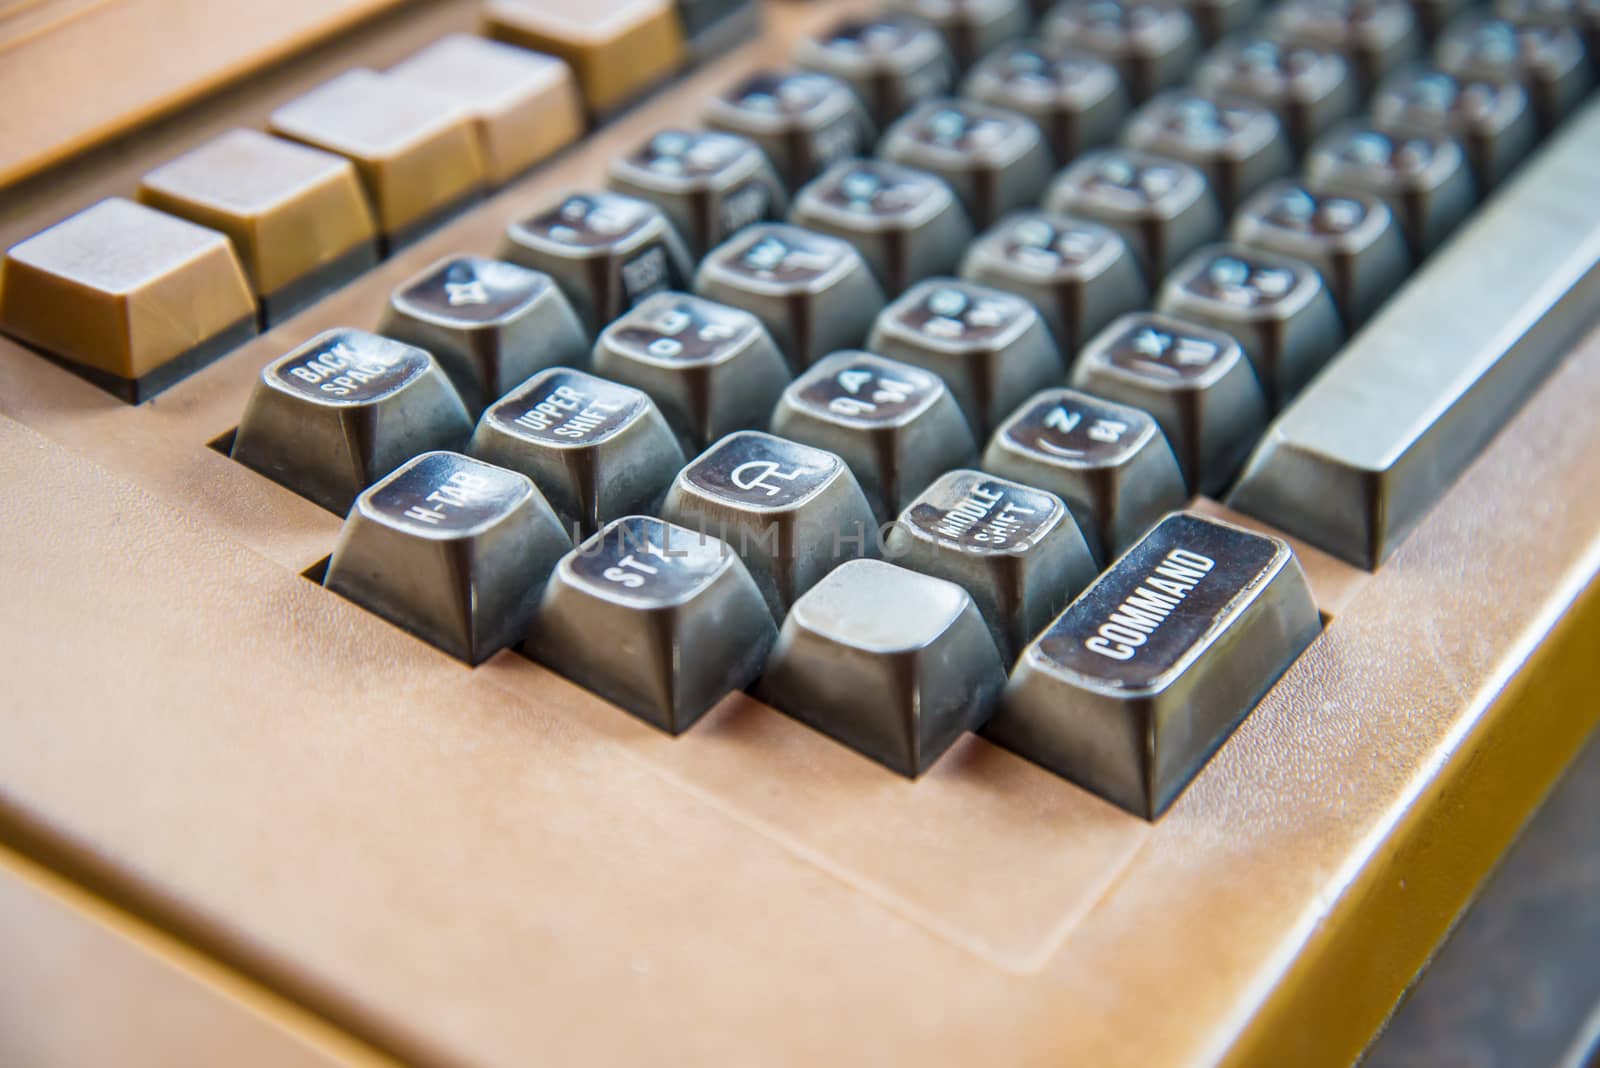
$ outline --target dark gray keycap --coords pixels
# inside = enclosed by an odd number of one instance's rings
[[[797,602],[786,619],[758,692],[769,704],[905,776],[916,777],[929,768],[963,732],[979,728],[989,717],[1005,685],[1005,671],[991,637],[966,591],[956,584],[875,560],[858,560],[842,565]]]
[[[982,437],[1028,394],[1059,378],[1063,369],[1060,355],[1040,316],[1029,302],[1010,293],[954,279],[935,278],[918,284],[883,310],[873,328],[867,347],[873,351],[923,368],[943,378],[974,432]]]
[[[975,460],[976,442],[955,401],[937,374],[862,351],[846,351],[823,358],[790,384],[772,415],[772,433],[829,451],[846,461],[879,519],[892,519],[908,501],[943,471]]]
[[[1411,260],[1403,234],[1387,205],[1375,197],[1357,194],[1315,194],[1296,182],[1284,181],[1269,185],[1245,203],[1234,216],[1229,235],[1232,241],[1252,248],[1291,257],[1315,267],[1334,300],[1348,331],[1354,332],[1392,294],[1410,272]]]
[[[1030,301],[1049,327],[1062,355],[1075,353],[1082,343],[1118,315],[1145,305],[1149,293],[1132,251],[1118,232],[1100,224],[1046,212],[1029,211],[1010,214],[971,243],[961,267],[961,276],[975,282],[1010,292]]]
[[[1123,143],[1135,149],[1188,162],[1204,172],[1224,214],[1231,213],[1242,198],[1272,179],[1287,175],[1294,167],[1294,154],[1275,114],[1265,106],[1243,99],[1227,100],[1186,89],[1158,94],[1135,112],[1123,130]]]
[[[743,559],[775,618],[781,619],[796,599],[846,559],[878,555],[877,529],[871,508],[845,462],[832,453],[763,433],[746,430],[727,436],[689,463],[677,476],[660,513],[674,523],[722,538]]]
[[[1185,254],[1220,235],[1222,219],[1216,200],[1203,173],[1192,165],[1124,147],[1091,151],[1063,171],[1052,183],[1043,203],[1046,210],[1099,221],[1120,233],[1139,257],[1148,279],[1161,279]]]
[[[323,580],[326,587],[360,604],[458,658],[475,664],[523,638],[548,575],[572,543],[537,488],[525,476],[451,452],[431,452],[418,456],[360,495],[346,520]]]
[[[595,344],[593,362],[595,373],[646,392],[653,400],[690,455],[733,430],[763,427],[791,377],[787,364],[763,324],[750,313],[685,293],[669,292],[652,296],[607,327]]]
[[[961,95],[1029,117],[1042,130],[1057,161],[1070,160],[1083,151],[1112,141],[1131,105],[1115,65],[1091,52],[1028,40],[1001,46],[979,61],[963,82]]]
[[[1429,254],[1468,215],[1476,201],[1476,188],[1462,148],[1453,138],[1416,133],[1392,134],[1377,129],[1369,123],[1353,122],[1339,125],[1318,141],[1306,158],[1304,180],[1307,189],[1320,194],[1366,194],[1384,201],[1398,220],[1414,260]]]
[[[659,208],[647,201],[613,192],[574,193],[553,209],[509,226],[503,252],[505,258],[550,275],[592,332],[605,325],[634,304],[659,291],[684,288],[690,275],[690,261],[680,236]]]
[[[567,368],[553,368],[540,373],[483,411],[468,449],[474,456],[527,475],[538,486],[567,527],[588,536],[610,520],[632,513],[653,512],[685,458],[675,438],[649,396],[639,390]]]
[[[1213,45],[1230,35],[1241,32],[1254,22],[1261,9],[1261,0],[1179,0],[1181,6],[1188,12],[1200,35],[1207,45]]]
[[[1497,0],[1493,6],[1496,15],[1518,26],[1533,25],[1565,26],[1574,29],[1583,39],[1592,66],[1600,70],[1600,0]]]
[[[636,716],[672,734],[683,732],[726,696],[749,685],[760,675],[777,633],[771,613],[740,558],[722,541],[645,515],[615,519],[561,560],[544,592],[536,620],[523,647],[530,656]]]
[[[715,131],[691,131],[672,129],[658,132],[633,152],[612,160],[608,182],[617,191],[657,204],[684,240],[691,256],[698,256],[751,223],[783,217],[788,197],[770,163],[754,142],[737,134]]]
[[[954,470],[944,474],[908,505],[886,538],[885,555],[893,563],[958,584],[971,596],[1007,663],[1099,572],[1074,517],[1056,495],[1023,484],[974,470]]]
[[[946,183],[932,174],[884,160],[862,159],[837,163],[797,192],[790,219],[800,226],[845,240],[857,249],[886,293],[897,294],[913,282],[932,275],[952,273],[973,231],[964,209]]]
[[[1343,339],[1343,327],[1330,293],[1315,269],[1294,258],[1235,244],[1217,244],[1198,250],[1166,278],[1155,305],[1160,312],[1223,331],[1239,341],[1257,374],[1270,409],[1274,412],[1295,395],[1338,348]]]
[[[330,329],[265,367],[255,383],[231,449],[231,457],[333,511],[344,514],[363,489],[422,451],[459,448],[471,431],[471,417],[438,362],[426,350],[358,330]]]
[[[852,87],[879,128],[883,128],[916,103],[948,92],[954,80],[954,60],[937,30],[923,20],[902,15],[888,14],[876,18],[848,17],[817,37],[800,41],[794,59],[802,67],[833,75]]]
[[[800,369],[829,352],[860,345],[884,301],[881,290],[860,254],[847,242],[797,226],[760,223],[708,253],[698,269],[694,287],[700,296],[752,312],[766,327],[793,368]]]
[[[1183,83],[1202,43],[1190,16],[1180,7],[1144,0],[1066,0],[1053,8],[1040,24],[1038,32],[1048,44],[1085,49],[1116,65],[1134,102],[1141,102],[1159,91]]]
[[[451,379],[469,410],[475,416],[484,405],[546,366],[583,363],[590,343],[568,300],[547,275],[517,265],[477,256],[455,256],[438,261],[393,291],[380,333],[432,352]]]
[[[1057,494],[1071,510],[1097,560],[1107,562],[1138,539],[1160,515],[1183,504],[1187,498],[1183,476],[1157,422],[1144,411],[1068,389],[1048,389],[1029,398],[993,435],[983,455],[982,469]]]
[[[1517,25],[1486,15],[1467,15],[1449,25],[1433,49],[1436,67],[1461,80],[1523,85],[1529,93],[1542,130],[1548,132],[1575,109],[1593,84],[1594,74],[1581,38],[1570,26]]]
[[[708,126],[747,137],[764,151],[790,189],[797,188],[833,163],[863,153],[871,143],[876,131],[854,91],[837,77],[812,71],[766,71],[753,74],[710,100],[702,117]]]
[[[1334,123],[1355,113],[1360,103],[1360,91],[1347,62],[1338,51],[1276,41],[1258,35],[1224,43],[1205,54],[1196,70],[1195,85],[1208,93],[1248,99],[1272,110],[1279,118],[1294,148],[1300,152]]]
[[[1264,429],[1267,417],[1266,402],[1256,375],[1238,342],[1226,333],[1171,317],[1149,313],[1125,315],[1088,342],[1075,365],[1071,383],[1078,389],[1149,412],[1160,426],[1191,492],[1215,495],[1230,482]]]
[[[1375,95],[1370,109],[1375,127],[1395,133],[1418,132],[1430,135],[1455,137],[1464,148],[1479,191],[1485,194],[1499,184],[1534,147],[1540,132],[1527,92],[1519,83],[1463,82],[1439,71],[1415,66],[1395,73],[1384,81]]]
[[[1284,0],[1274,8],[1268,20],[1268,33],[1286,42],[1336,50],[1346,57],[1363,92],[1369,92],[1386,74],[1420,55],[1423,47],[1422,34],[1411,6],[1404,0]]]
[[[931,24],[939,31],[958,66],[965,69],[995,48],[1020,37],[1026,32],[1032,20],[1031,12],[1025,0],[888,0],[887,10],[921,19]]]
[[[888,127],[878,146],[881,157],[935,174],[948,183],[961,201],[974,226],[984,228],[1005,212],[1034,203],[1042,194],[1054,170],[1054,161],[1037,124],[1020,114],[974,101],[951,98],[926,102]]]
[[[984,732],[988,738],[1150,820],[1161,814],[1319,632],[1319,617],[1301,568],[1286,543],[1197,515],[1181,513],[1167,517],[1084,593],[1022,654],[1009,682],[1002,706]]]

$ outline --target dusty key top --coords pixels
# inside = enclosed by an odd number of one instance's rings
[[[678,475],[660,511],[671,522],[723,539],[744,561],[776,619],[781,619],[795,600],[844,560],[878,554],[877,525],[867,501],[845,462],[831,453],[760,432],[744,431],[728,435],[689,463]]]
[[[647,516],[628,516],[614,520],[561,560],[549,582],[523,650],[529,655],[636,716],[672,734],[683,732],[726,695],[749,686],[760,674],[778,634],[772,615],[744,564],[727,544],[715,538]]]
[[[360,330],[340,329],[327,331],[265,367],[255,383],[231,449],[231,457],[333,511],[345,513],[362,490],[420,452],[459,448],[471,431],[471,420],[460,398],[437,361],[425,350]]]
[[[640,389],[652,398],[688,454],[698,453],[713,441],[735,430],[764,428],[772,410],[791,378],[787,363],[761,322],[748,312],[684,293],[657,293],[605,328],[594,346],[593,365],[596,374]]]
[[[984,228],[1004,213],[1036,202],[1055,170],[1053,157],[1036,123],[1024,116],[975,101],[950,98],[926,102],[892,124],[880,140],[878,151],[884,158],[937,175],[952,187],[975,227]]]
[[[963,732],[980,728],[990,715],[1005,685],[1005,671],[990,634],[967,592],[956,584],[876,560],[856,560],[842,565],[797,602],[785,621],[757,692],[771,705],[898,773],[914,778],[926,771]]]
[[[974,470],[951,470],[939,478],[908,505],[886,537],[885,558],[904,567],[957,583],[971,596],[1007,664],[1099,571],[1075,520],[1059,498],[1043,490]]]
[[[589,352],[589,341],[571,305],[547,275],[511,263],[474,256],[452,256],[434,263],[393,291],[380,333],[430,351],[448,373],[472,415],[537,371],[556,365],[582,363]]]
[[[1386,78],[1373,98],[1370,111],[1376,127],[1402,134],[1410,129],[1432,135],[1454,135],[1466,151],[1479,192],[1486,194],[1501,182],[1532,149],[1539,139],[1539,126],[1526,89],[1518,83],[1463,82],[1439,71],[1423,68],[1408,68]]]
[[[1162,93],[1142,105],[1123,128],[1122,141],[1131,148],[1188,162],[1204,172],[1224,214],[1231,213],[1241,199],[1269,180],[1287,175],[1294,168],[1294,154],[1276,115],[1265,106],[1246,100],[1217,98],[1195,90],[1183,89]]]
[[[1057,161],[1070,160],[1085,150],[1111,141],[1128,111],[1130,103],[1116,66],[1092,52],[1030,41],[1020,41],[996,49],[976,64],[963,82],[961,95],[1031,118],[1043,132]]]
[[[1302,571],[1286,543],[1195,514],[1170,514],[1094,583],[1022,654],[1012,674],[1001,707],[984,731],[986,737],[1146,818],[1159,817],[1320,630],[1319,617]]]
[[[638,390],[568,368],[556,367],[539,373],[484,410],[467,449],[475,457],[524,474],[538,486],[567,528],[589,536],[609,521],[627,514],[653,512],[684,460],[676,439],[648,396]]]
[[[660,130],[636,150],[611,161],[608,182],[617,191],[657,204],[684,240],[691,255],[697,257],[751,223],[782,217],[787,207],[787,194],[767,158],[752,140],[721,131]]]
[[[685,46],[677,12],[670,0],[485,0],[483,14],[489,35],[507,43],[562,58],[573,70],[591,112],[604,116],[620,108],[677,71],[686,62]]]
[[[324,585],[468,663],[476,664],[523,638],[548,575],[572,542],[534,485],[524,476],[451,452],[431,452],[418,456],[360,495],[346,520],[328,566]]]
[[[927,21],[939,31],[959,67],[966,68],[1000,45],[1023,36],[1032,20],[1031,10],[1025,0],[888,0],[887,9]]]
[[[1411,132],[1391,134],[1359,121],[1338,125],[1316,143],[1305,160],[1304,179],[1307,188],[1316,193],[1366,194],[1384,200],[1399,222],[1414,259],[1420,259],[1433,251],[1470,212],[1478,196],[1462,147],[1453,137]]]
[[[480,194],[485,180],[484,161],[467,111],[456,99],[413,83],[370,70],[358,69],[346,72],[271,112],[271,132],[350,158],[374,207],[380,231],[391,248],[402,245]]]
[[[1191,17],[1179,6],[1141,0],[1065,0],[1050,11],[1041,22],[1037,32],[1049,44],[1089,50],[1117,66],[1134,103],[1142,102],[1159,91],[1183,83],[1200,47],[1200,39]]]
[[[1407,0],[1286,0],[1274,8],[1267,21],[1268,33],[1288,43],[1334,49],[1346,57],[1363,92],[1370,91],[1384,75],[1420,55],[1424,41],[1415,14]]]
[[[1206,53],[1195,70],[1195,85],[1206,92],[1249,99],[1275,111],[1296,151],[1301,151],[1335,122],[1353,115],[1360,103],[1360,89],[1344,56],[1333,50],[1276,41],[1258,36],[1226,42]]]
[[[1452,23],[1441,36],[1434,49],[1434,60],[1439,69],[1460,79],[1524,85],[1530,95],[1542,130],[1548,133],[1579,104],[1593,84],[1594,75],[1582,40],[1571,26],[1517,25],[1487,15],[1469,15]]]
[[[959,408],[939,377],[916,367],[861,351],[838,352],[817,362],[790,385],[773,412],[771,429],[774,434],[830,451],[845,460],[880,519],[892,519],[909,500],[941,472],[973,461],[977,445]]]
[[[846,18],[815,38],[803,40],[796,49],[795,60],[799,66],[833,75],[850,85],[865,104],[870,117],[881,129],[916,103],[949,92],[954,80],[954,61],[937,30],[922,20],[902,15],[888,14],[877,18]]]
[[[128,401],[139,402],[256,334],[256,305],[236,254],[225,235],[124,199],[112,198],[101,202],[10,248],[0,264],[0,329],[61,360],[78,373]]]
[[[790,189],[796,189],[835,162],[862,154],[876,133],[861,102],[849,85],[833,76],[812,71],[764,71],[753,74],[710,100],[702,118],[709,127],[745,136],[761,147]]]
[[[234,129],[147,173],[140,183],[139,200],[146,204],[224,233],[232,240],[268,324],[279,322],[377,263],[377,228],[354,166],[346,158],[247,129]]]

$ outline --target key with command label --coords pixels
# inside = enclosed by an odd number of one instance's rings
[[[1012,673],[1002,705],[983,733],[990,739],[1149,820],[1161,815],[1320,630],[1319,616],[1302,570],[1286,543],[1199,515],[1178,512],[1165,518],[1072,603],[1023,653]]]

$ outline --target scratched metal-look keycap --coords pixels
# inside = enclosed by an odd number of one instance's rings
[[[961,92],[963,96],[1028,117],[1040,127],[1058,161],[1070,160],[1086,149],[1112,141],[1131,104],[1115,66],[1091,52],[1030,41],[1020,41],[996,49],[978,62],[963,81]]]
[[[1438,69],[1465,81],[1480,80],[1500,84],[1521,84],[1528,90],[1542,130],[1548,132],[1576,107],[1593,85],[1594,75],[1582,40],[1571,26],[1519,25],[1485,15],[1467,15],[1449,25],[1436,44],[1433,57]]]
[[[589,192],[570,195],[554,208],[509,226],[502,254],[506,259],[546,273],[556,282],[590,330],[597,330],[646,297],[663,290],[684,288],[690,276],[692,265],[681,238],[663,212],[651,202],[613,192]]]
[[[817,37],[802,40],[796,48],[795,61],[799,66],[833,75],[851,86],[878,127],[884,127],[917,102],[946,93],[953,86],[955,62],[938,31],[923,20],[903,15],[889,14],[874,18],[847,17]]]
[[[1203,172],[1190,164],[1126,148],[1108,148],[1087,153],[1060,173],[1051,184],[1043,202],[1045,210],[1095,220],[1117,231],[1139,257],[1147,279],[1160,280],[1180,258],[1219,235],[1223,222],[1216,199]]]
[[[1161,93],[1137,109],[1124,128],[1122,138],[1127,146],[1157,155],[1183,160],[1203,170],[1224,214],[1231,213],[1241,199],[1268,181],[1288,174],[1294,167],[1294,154],[1276,115],[1268,107],[1243,99],[1229,100],[1186,89]]]
[[[933,372],[944,380],[976,435],[984,436],[1022,399],[1062,375],[1062,358],[1038,312],[1028,301],[1004,291],[950,278],[934,278],[918,284],[883,310],[873,327],[867,349]]]
[[[975,101],[948,98],[926,102],[888,127],[877,148],[882,157],[935,174],[951,186],[976,228],[985,227],[1006,212],[1034,203],[1041,196],[1056,166],[1038,125],[1024,116]]]
[[[1367,194],[1383,200],[1399,222],[1414,260],[1427,256],[1470,213],[1478,195],[1463,149],[1452,137],[1411,133],[1393,134],[1380,131],[1369,123],[1351,122],[1338,125],[1315,144],[1304,162],[1304,183],[1309,190],[1319,193]]]
[[[538,613],[523,648],[528,655],[642,719],[674,735],[685,730],[724,697],[751,684],[759,676],[778,633],[770,611],[740,558],[722,541],[654,518],[628,515],[610,523],[561,560],[545,589]]]
[[[925,20],[939,31],[958,66],[965,69],[997,47],[1022,36],[1027,30],[1031,21],[1031,12],[1026,0],[888,0],[887,10]]]
[[[970,462],[976,457],[976,442],[954,399],[938,376],[912,366],[861,351],[845,351],[819,360],[786,389],[772,416],[772,433],[832,452],[846,461],[879,519],[888,520],[941,472]]]
[[[328,566],[324,585],[457,657],[475,665],[523,637],[547,578],[572,543],[537,488],[525,476],[451,452],[435,451],[418,456],[360,495],[346,520]]]
[[[830,352],[859,345],[884,302],[881,290],[860,254],[849,243],[827,235],[787,224],[758,224],[711,251],[702,262],[695,277],[694,291],[705,298],[748,310],[764,324],[793,368],[800,369]]]
[[[757,693],[772,706],[899,773],[914,778],[928,769],[965,731],[978,729],[989,717],[1005,686],[1005,670],[991,636],[967,592],[955,584],[874,559],[846,562],[796,602],[784,623]]]
[[[587,536],[612,519],[628,514],[653,512],[684,459],[674,435],[650,398],[642,391],[571,369],[557,367],[540,372],[511,393],[486,408],[473,433],[468,451],[474,456],[527,475],[538,486],[569,530],[575,529]]]
[[[636,151],[612,160],[608,181],[615,190],[657,204],[685,242],[691,255],[698,256],[751,223],[781,217],[787,206],[787,195],[769,161],[753,141],[738,135],[719,131],[691,131],[672,129],[658,132]]]
[[[1047,324],[1062,355],[1075,353],[1082,342],[1118,315],[1146,305],[1148,292],[1141,270],[1123,238],[1108,226],[1047,212],[1015,212],[984,232],[968,248],[959,273],[965,279],[1013,293],[1030,301]]]
[[[953,271],[973,232],[965,211],[947,184],[932,174],[884,160],[862,159],[837,163],[801,189],[795,198],[790,218],[798,225],[845,240],[857,249],[885,291],[895,295],[922,278]]]
[[[451,379],[473,415],[485,405],[546,366],[582,363],[589,349],[588,338],[569,302],[547,275],[513,264],[476,256],[454,256],[436,262],[393,291],[380,333],[432,352]]]
[[[1071,389],[1046,389],[1029,398],[992,436],[982,457],[982,469],[1057,494],[1069,507],[1098,562],[1107,561],[1138,539],[1161,514],[1183,505],[1187,497],[1183,475],[1159,426],[1147,412]]]
[[[760,432],[744,431],[726,436],[687,465],[676,477],[660,513],[671,522],[721,538],[743,559],[775,618],[781,619],[795,600],[846,559],[878,555],[877,526],[870,507],[848,466],[835,454]]]
[[[1534,148],[1540,133],[1527,91],[1518,83],[1462,82],[1442,72],[1419,67],[1399,71],[1383,81],[1369,108],[1375,125],[1381,129],[1401,133],[1413,130],[1432,135],[1454,136],[1465,150],[1479,191],[1487,194]]]
[[[955,470],[945,473],[906,507],[886,538],[885,557],[893,563],[961,585],[972,598],[1007,664],[1097,574],[1098,568],[1077,523],[1058,496],[1030,486],[974,470]]]
[[[1075,388],[1149,412],[1160,426],[1178,462],[1187,486],[1194,493],[1216,495],[1228,484],[1265,428],[1268,410],[1258,379],[1238,342],[1228,334],[1164,315],[1140,313],[1125,315],[1087,343],[1076,364],[1071,382]]]
[[[703,119],[709,127],[748,137],[764,151],[790,189],[798,188],[834,162],[860,155],[874,139],[875,129],[855,91],[837,77],[813,71],[764,71],[750,75],[706,104]]]
[[[1082,594],[1023,653],[1013,671],[1001,707],[983,733],[992,740],[1149,820],[1159,816],[1320,631],[1319,617],[1302,570],[1285,542],[1190,513],[1169,515]]]
[[[622,316],[602,332],[594,347],[593,366],[597,374],[644,391],[651,397],[690,455],[733,430],[763,427],[791,377],[786,362],[763,325],[751,313],[684,293],[658,293]]]
[[[1409,273],[1411,261],[1404,237],[1386,203],[1371,196],[1352,194],[1315,194],[1293,181],[1282,181],[1262,189],[1235,212],[1229,235],[1232,241],[1253,248],[1292,257],[1316,268],[1330,292],[1348,331],[1353,332],[1392,294]]]
[[[1286,0],[1274,7],[1267,21],[1268,33],[1288,43],[1308,45],[1338,51],[1349,61],[1362,92],[1368,92],[1387,74],[1420,55],[1423,47],[1422,33],[1411,4],[1405,0]]]
[[[1080,48],[1099,55],[1117,67],[1134,103],[1142,102],[1161,90],[1182,84],[1202,44],[1192,18],[1179,6],[1146,0],[1066,0],[1052,9],[1042,20],[1037,31],[1051,45]]]
[[[324,332],[263,368],[253,388],[231,449],[231,457],[337,513],[345,513],[364,488],[423,451],[458,448],[471,432],[471,418],[440,364],[425,350],[360,330],[337,329]]]
[[[1239,341],[1254,368],[1271,411],[1277,412],[1326,363],[1343,341],[1343,327],[1329,291],[1316,270],[1295,258],[1227,243],[1208,246],[1194,253],[1170,274],[1159,292],[1155,306],[1160,312],[1225,332]]]
[[[1293,147],[1300,152],[1334,123],[1353,114],[1360,104],[1360,90],[1344,57],[1336,51],[1276,41],[1266,37],[1254,36],[1224,43],[1211,50],[1198,62],[1193,83],[1204,92],[1248,99],[1272,110],[1279,118]]]

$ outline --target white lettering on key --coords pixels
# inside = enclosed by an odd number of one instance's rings
[[[1084,643],[1088,650],[1113,660],[1125,661],[1134,657],[1178,605],[1215,565],[1214,559],[1183,549],[1172,549],[1145,580],[1122,602]]]
[[[794,480],[803,473],[803,469],[798,467],[785,471],[777,462],[768,460],[748,461],[735,468],[730,474],[730,480],[739,488],[747,490],[761,489],[770,497],[777,496],[783,488],[768,479]]]

